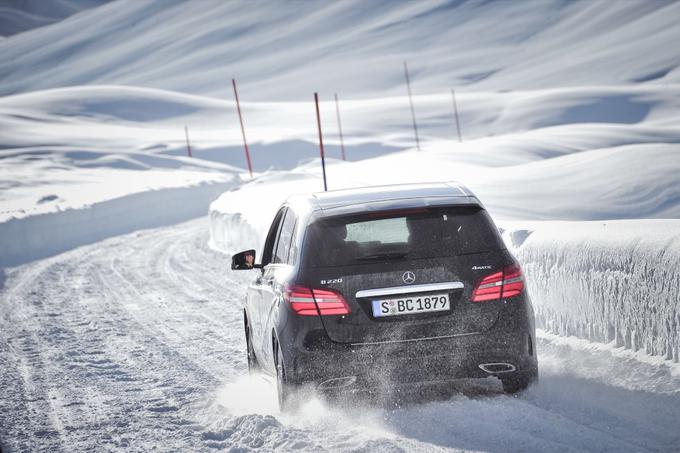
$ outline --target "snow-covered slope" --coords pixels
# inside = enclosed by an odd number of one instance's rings
[[[42,0],[3,0],[0,4],[0,38],[5,37],[57,22],[63,19],[86,9],[99,6],[108,0],[52,0],[48,1]]]
[[[285,3],[201,1],[148,1],[120,0],[84,12],[52,25],[0,41],[0,95],[56,87],[89,84],[112,84],[142,86],[224,97],[230,94],[229,77],[237,76],[242,84],[244,98],[266,101],[307,99],[313,91],[338,92],[347,97],[380,97],[404,94],[402,60],[410,60],[416,93],[446,92],[451,87],[490,91],[645,82],[667,83],[679,81],[680,52],[674,43],[680,41],[680,4],[673,2],[624,1],[620,2],[591,1],[567,2],[556,0],[533,2],[430,1],[406,3],[383,0],[368,3],[357,0],[332,3],[302,2],[290,9]]]
[[[678,141],[677,127],[680,123],[680,84],[646,86],[639,85],[603,86],[503,92],[482,91],[461,93],[457,97],[465,146],[459,148],[452,113],[450,92],[415,97],[421,139],[425,142],[438,139],[452,140],[442,145],[449,148],[481,150],[476,161],[486,160],[488,165],[514,163],[544,158],[575,151],[634,143]],[[199,148],[225,146],[237,148],[242,153],[242,142],[234,101],[145,88],[110,86],[84,86],[72,88],[42,91],[0,98],[1,143],[3,148],[33,146],[46,143],[85,146],[104,146],[125,150],[134,147],[172,142],[179,153],[185,153],[183,126],[189,126],[191,138]],[[280,167],[283,160],[257,158],[263,147],[285,144],[279,142],[304,141],[314,145],[308,156],[318,156],[316,120],[312,95],[299,102],[242,102],[248,141],[261,144],[253,151],[254,163],[266,169],[268,164]],[[403,148],[414,146],[408,99],[404,96],[364,100],[341,100],[343,131],[349,146],[371,143]],[[488,145],[480,149],[477,142],[467,143],[471,139],[483,138],[575,124],[583,125],[583,133],[575,134],[568,128],[551,132],[559,136],[558,143],[542,140],[540,135],[535,136],[530,150],[512,148],[506,139],[482,143]],[[325,140],[338,145],[335,106],[330,95],[322,96],[321,109]],[[331,156],[340,157],[334,148],[330,150]],[[357,158],[356,154],[349,152],[348,158]],[[295,155],[285,163],[290,167]],[[528,150],[535,156],[525,156]]]
[[[323,123],[330,157],[340,157],[331,91],[339,91],[349,160],[370,158],[414,146],[400,63],[410,58],[422,143],[430,158],[410,157],[371,161],[360,179],[348,167],[334,166],[331,180],[374,185],[379,166],[407,165],[419,171],[380,171],[382,182],[460,178],[480,193],[500,216],[512,217],[578,219],[676,216],[675,191],[668,181],[676,166],[675,143],[680,142],[680,85],[673,83],[679,53],[666,43],[677,36],[677,27],[667,26],[679,15],[678,3],[619,2],[611,5],[597,2],[456,2],[299,4],[294,11],[279,5],[203,2],[141,2],[120,0],[83,11],[54,24],[8,38],[0,44],[0,93],[22,93],[0,98],[0,145],[3,219],[90,205],[141,190],[149,179],[149,189],[214,181],[218,172],[234,173],[234,169],[205,161],[245,168],[240,132],[228,84],[230,75],[238,76],[255,171],[293,168],[317,156],[312,90],[321,90]],[[449,86],[457,87],[464,144],[455,143]],[[195,159],[185,159],[184,125],[188,127]],[[587,206],[581,202],[583,197],[600,198]],[[70,88],[25,92],[33,89],[66,86]]]
[[[677,144],[680,140],[680,85],[661,86],[594,87],[501,93],[482,92],[459,95],[466,140],[462,145],[450,139],[453,131],[446,95],[416,96],[421,120],[420,129],[425,152],[404,154],[365,162],[358,173],[351,167],[333,166],[330,175],[331,186],[354,184],[459,179],[478,190],[499,215],[511,217],[578,219],[677,216],[677,185],[673,183],[678,164]],[[177,185],[182,179],[177,169],[204,173],[206,182],[220,172],[235,170],[213,162],[244,168],[245,162],[234,102],[158,90],[107,86],[61,89],[0,98],[2,179],[7,189],[2,195],[4,218],[43,212],[52,204],[35,205],[46,196],[60,197],[63,208],[83,205],[60,181],[108,180],[117,173],[131,175],[127,184],[118,184],[117,190],[134,187],[133,181],[151,181],[155,170],[160,170]],[[318,155],[313,105],[309,102],[247,103],[243,104],[255,171],[272,168],[291,168]],[[348,159],[364,159],[413,146],[405,97],[343,102]],[[339,157],[333,103],[325,102],[322,108],[329,157]],[[92,203],[112,192],[110,185],[83,193]],[[188,160],[183,126],[188,125],[194,158]],[[387,174],[379,169],[385,166],[394,167]],[[584,204],[584,196],[598,197]],[[109,172],[96,178],[97,169]],[[542,199],[534,194],[540,186]]]
[[[218,193],[240,182],[241,169],[220,163],[186,156],[182,125],[176,133],[170,126],[153,123],[164,118],[179,118],[186,111],[170,96],[153,104],[151,95],[146,97],[147,102],[134,103],[141,97],[125,96],[126,90],[70,90],[65,93],[35,93],[0,99],[0,266],[9,266],[46,256],[80,245],[141,228],[168,224],[201,215]],[[68,96],[74,91],[79,95]]]

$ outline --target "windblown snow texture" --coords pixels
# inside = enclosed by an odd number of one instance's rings
[[[106,0],[4,0],[0,4],[0,38],[9,36],[54,23],[87,9],[102,5]]]
[[[498,2],[433,0],[413,2],[376,1],[300,2],[290,9],[285,2],[129,1],[116,1],[81,13],[58,23],[12,37],[11,43],[0,43],[0,95],[65,86],[114,84],[151,87],[227,98],[231,96],[228,78],[233,74],[243,81],[243,94],[258,101],[307,100],[313,91],[328,93],[338,91],[352,97],[384,97],[404,94],[401,66],[404,59],[409,60],[416,92],[430,93],[463,86],[470,90],[515,90],[553,87],[637,83],[677,83],[680,75],[677,47],[680,31],[677,25],[680,3],[659,1],[572,1]]]

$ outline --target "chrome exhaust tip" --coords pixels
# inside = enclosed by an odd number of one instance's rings
[[[479,368],[488,373],[493,374],[512,372],[516,370],[516,368],[513,364],[501,362],[496,363],[490,363],[478,364]]]
[[[350,386],[356,382],[356,376],[348,376],[344,377],[329,379],[320,383],[318,386],[319,389],[337,389],[346,387]]]

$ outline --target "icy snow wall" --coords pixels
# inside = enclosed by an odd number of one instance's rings
[[[528,229],[517,229],[506,231],[506,237],[515,247],[514,252],[524,268],[531,297],[535,305],[537,325],[558,335],[579,337],[600,342],[611,342],[635,351],[644,350],[647,354],[660,356],[678,363],[680,346],[680,220],[626,220],[603,222],[547,222],[534,225]]]

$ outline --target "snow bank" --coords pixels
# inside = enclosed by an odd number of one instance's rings
[[[661,356],[678,363],[680,350],[680,220],[629,220],[601,222],[555,222],[535,223],[526,228],[515,226],[508,229],[505,235],[523,266],[536,312],[537,325],[553,333],[564,336],[575,336],[598,342],[610,342],[634,351],[642,350],[648,354]]]
[[[248,249],[253,248],[257,250],[257,257],[261,256],[265,238],[277,209],[291,194],[302,193],[319,190],[319,180],[314,176],[304,173],[301,168],[294,172],[285,172],[265,174],[259,179],[223,194],[211,203],[209,210],[210,228],[210,246],[230,255]]]
[[[98,241],[111,236],[125,233],[144,228],[150,228],[172,224],[204,215],[209,204],[217,195],[225,191],[237,181],[204,183],[186,187],[176,187],[132,193],[125,196],[98,202],[80,209],[71,209],[12,219],[0,223],[0,267],[14,266],[38,259],[54,255],[78,246]]]

